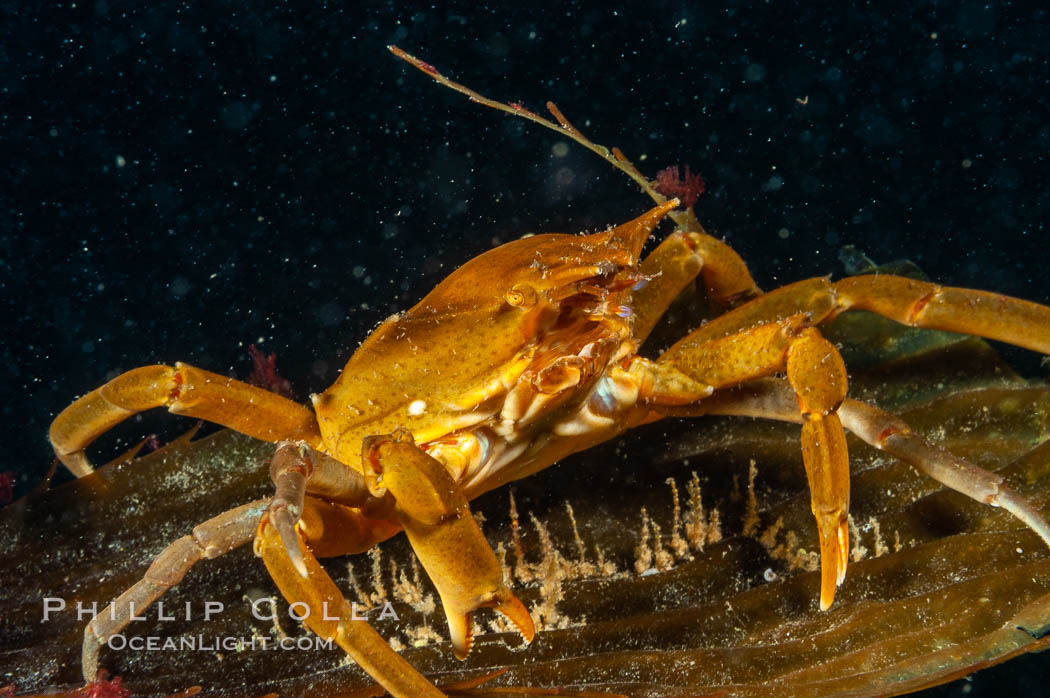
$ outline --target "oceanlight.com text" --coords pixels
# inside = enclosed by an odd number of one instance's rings
[[[238,637],[234,636],[206,636],[201,634],[194,636],[181,636],[177,638],[153,636],[136,636],[128,637],[122,634],[117,634],[110,637],[105,644],[111,649],[118,651],[129,649],[135,651],[177,651],[240,652],[248,650],[290,650],[309,651],[323,649],[331,650],[335,647],[332,639],[324,639],[313,635],[294,638],[286,637],[277,639],[264,636]]]

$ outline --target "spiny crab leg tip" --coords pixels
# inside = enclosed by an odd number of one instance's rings
[[[299,546],[299,540],[292,526],[290,536],[285,536],[284,531],[280,531],[289,559],[293,566],[299,574],[304,579],[308,577],[308,572],[302,552]]]
[[[300,546],[299,538],[291,518],[286,509],[277,510],[271,519],[272,523],[279,533],[290,561],[301,577],[308,578],[308,572]]]
[[[289,551],[290,559],[294,567],[301,577],[305,579],[308,578],[308,571],[306,567],[305,562],[299,550],[295,548],[295,552]]]

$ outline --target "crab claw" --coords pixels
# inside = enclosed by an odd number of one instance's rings
[[[500,565],[469,509],[465,495],[442,464],[414,445],[411,438],[399,432],[390,435],[370,437],[365,440],[363,455],[369,475],[376,483],[369,487],[381,487],[394,498],[396,514],[419,560],[437,589],[447,616],[453,648],[458,659],[465,659],[473,643],[471,615],[477,608],[492,607],[512,622],[526,642],[531,642],[536,631],[529,612],[505,585]]]
[[[832,604],[837,586],[843,583],[848,562],[849,546],[848,520],[849,496],[848,463],[845,439],[837,414],[825,417],[811,416],[803,422],[802,436],[803,456],[811,491],[811,507],[816,520],[819,535],[821,579],[820,610],[828,610]]]
[[[811,494],[811,506],[818,526],[821,556],[821,577],[820,608],[827,611],[834,599],[836,588],[843,582],[848,562],[849,541],[848,522],[849,498],[849,462],[845,434],[837,411],[847,394],[847,376],[845,366],[837,349],[813,328],[802,330],[789,346],[786,358],[786,370],[789,381],[795,391],[803,422],[801,436],[803,459]]]
[[[466,610],[454,608],[442,597],[448,621],[452,646],[455,656],[460,660],[465,660],[470,652],[473,642],[472,617],[473,610],[484,607],[494,608],[512,623],[526,643],[531,643],[535,633],[534,623],[528,611],[520,600],[502,584],[499,589],[476,602],[473,607]]]
[[[836,589],[844,581],[848,560],[849,543],[848,534],[848,524],[845,512],[841,511],[816,514],[820,541],[820,558],[821,578],[820,609],[824,611],[829,609],[832,604]]]

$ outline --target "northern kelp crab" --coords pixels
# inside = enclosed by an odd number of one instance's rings
[[[222,423],[267,440],[292,440],[273,461],[278,494],[255,541],[288,599],[308,604],[321,617],[324,602],[339,605],[340,593],[299,581],[328,579],[311,560],[310,548],[327,555],[361,550],[404,527],[443,596],[458,655],[470,650],[469,612],[480,605],[497,605],[528,637],[531,621],[498,578],[495,558],[471,522],[465,500],[645,421],[672,414],[745,413],[803,422],[803,447],[821,539],[821,607],[828,607],[846,569],[848,479],[840,416],[851,431],[971,496],[1004,506],[1047,538],[1041,517],[997,478],[928,445],[890,415],[845,398],[845,371],[836,351],[812,326],[849,308],[871,309],[912,325],[971,331],[1047,352],[1048,310],[1031,303],[884,275],[846,279],[833,285],[820,278],[761,295],[736,254],[692,224],[686,211],[677,231],[643,260],[640,247],[658,220],[678,203],[664,201],[640,220],[589,237],[536,236],[496,249],[462,268],[412,310],[382,326],[352,359],[338,384],[314,401],[319,423],[302,407],[188,366],[152,367],[127,374],[83,398],[57,420],[52,439],[66,463],[86,471],[82,448],[110,425],[146,407],[162,406]],[[141,605],[156,598],[196,560],[250,540],[262,505],[255,503],[219,520],[169,550],[127,598]],[[712,297],[738,308],[689,335],[654,362],[634,355],[665,306],[699,273]],[[321,635],[343,637],[351,653],[383,652],[391,664],[372,667],[383,685],[406,694],[427,688],[374,641],[351,637],[352,620],[316,626]],[[711,398],[711,393],[783,370],[789,379]],[[116,620],[91,625],[88,646],[122,627],[127,612],[118,610]],[[353,540],[336,544],[318,531],[332,528]],[[421,482],[434,501],[413,501]],[[477,346],[493,347],[492,352],[463,357]],[[221,544],[211,547],[205,539],[221,531]],[[563,131],[578,133],[555,111]],[[470,551],[466,568],[457,565],[464,549]],[[614,158],[627,171],[638,172],[619,155]],[[441,78],[431,67],[416,61],[424,71]]]

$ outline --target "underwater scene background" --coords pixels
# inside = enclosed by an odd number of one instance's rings
[[[5,447],[0,470],[12,473],[15,498],[44,477],[52,458],[45,434],[50,420],[76,397],[133,366],[180,361],[244,379],[252,372],[249,344],[271,354],[300,401],[328,386],[357,344],[385,317],[412,304],[454,268],[492,246],[531,232],[593,231],[638,216],[650,203],[624,175],[562,136],[469,103],[387,53],[395,43],[484,95],[539,111],[550,99],[593,141],[620,148],[650,178],[666,166],[689,165],[708,185],[695,210],[708,231],[733,245],[764,289],[817,275],[843,276],[863,261],[911,260],[933,280],[1050,303],[1046,248],[1050,193],[1046,162],[1050,141],[1050,15],[1039,3],[913,3],[908,7],[799,8],[787,3],[552,3],[461,4],[397,3],[136,3],[75,2],[0,4],[0,341]],[[1045,659],[1034,655],[929,694],[952,695],[993,690],[1039,693],[1046,680]],[[98,443],[98,462],[153,432],[170,441],[190,425],[170,415],[148,413]],[[1046,378],[1046,369],[1032,353],[996,346],[1025,377]],[[582,475],[563,465],[566,486]],[[1,666],[5,683],[18,668]]]

